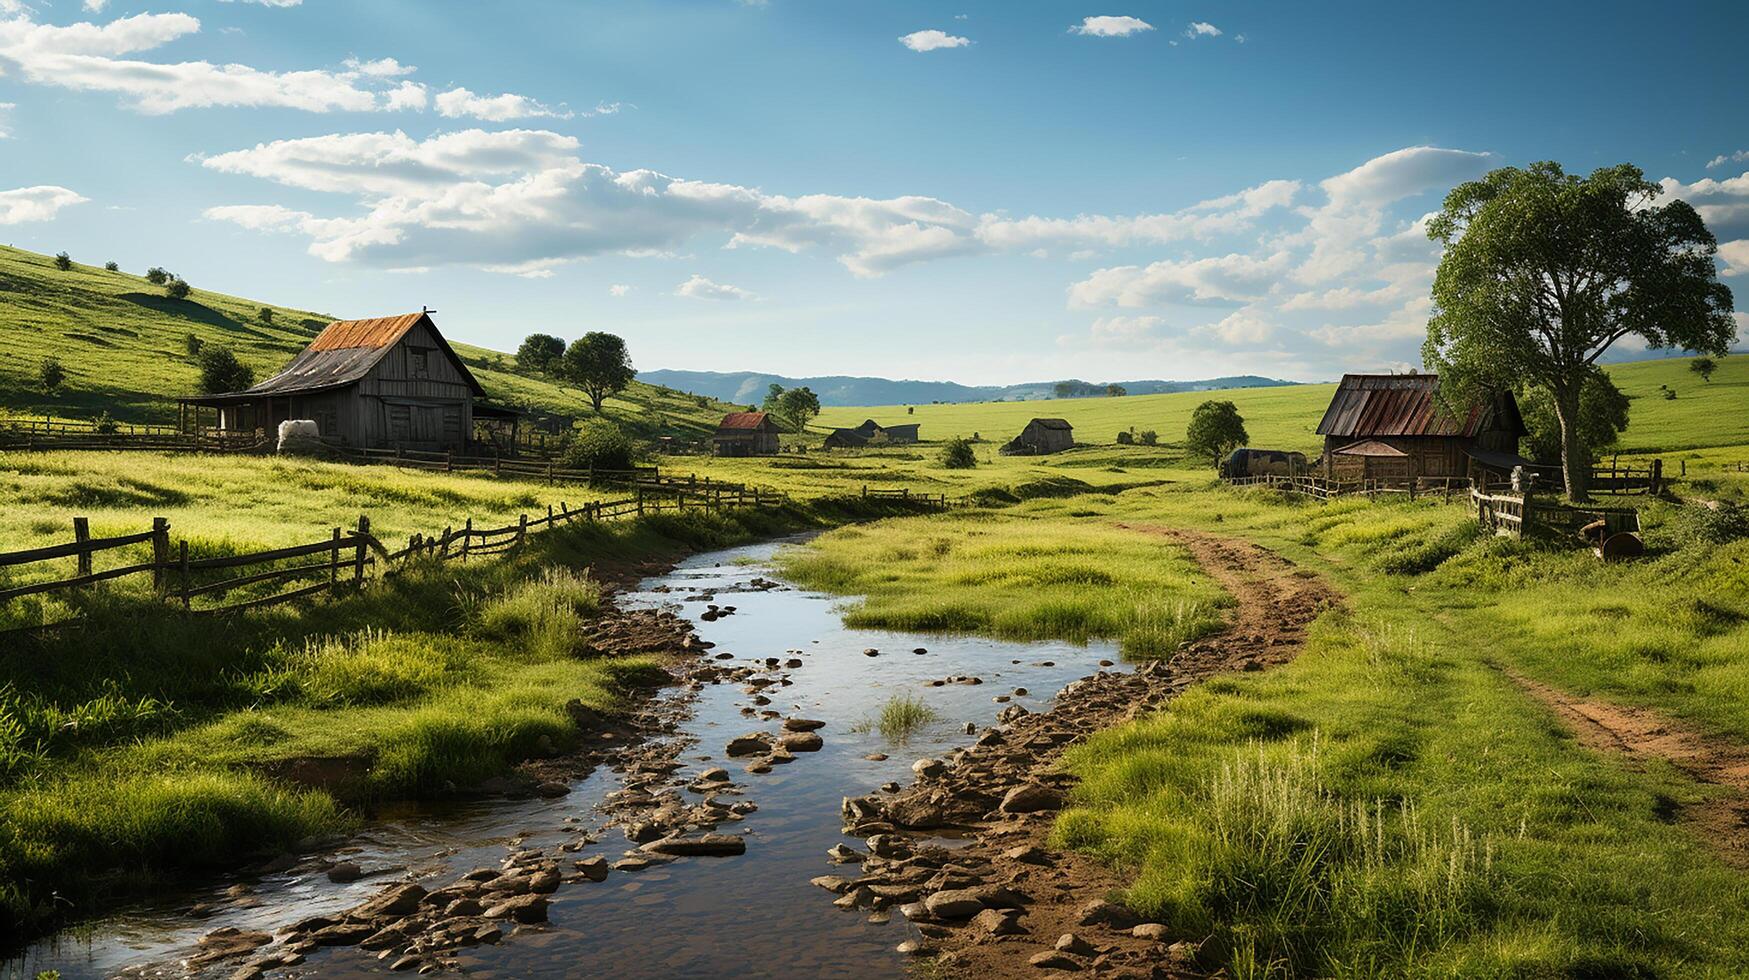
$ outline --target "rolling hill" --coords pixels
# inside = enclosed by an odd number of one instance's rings
[[[257,314],[264,304],[197,288],[184,300],[171,299],[140,276],[79,264],[67,271],[56,270],[52,257],[0,246],[0,414],[88,418],[105,411],[120,421],[173,422],[177,415],[176,397],[196,390],[199,369],[187,351],[187,337],[228,345],[261,379],[278,371],[335,316],[271,305],[272,323],[264,323]],[[722,414],[735,406],[641,382],[637,382],[605,406],[607,417],[643,436],[672,435],[695,440],[713,431]],[[493,401],[586,418],[591,412],[583,396],[546,378],[515,372],[515,357],[450,339]],[[49,356],[58,359],[68,375],[62,388],[51,395],[37,384],[39,365]]]
[[[750,372],[681,371],[664,369],[640,372],[640,380],[743,404],[760,402],[773,382],[786,388],[807,386],[818,395],[823,406],[846,406],[876,404],[924,404],[940,402],[1026,401],[1054,398],[1055,380],[1000,386],[972,386],[940,381],[894,380],[875,377],[839,376],[796,377]],[[1252,375],[1192,381],[1137,380],[1119,382],[1131,395],[1287,385],[1291,383]]]

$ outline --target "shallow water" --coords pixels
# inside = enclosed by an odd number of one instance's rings
[[[802,590],[734,592],[755,577],[775,578],[768,561],[780,544],[768,543],[699,555],[620,598],[629,605],[669,605],[694,620],[700,636],[739,659],[797,655],[805,664],[788,672],[793,686],[768,689],[775,710],[825,721],[823,749],[755,776],[721,753],[732,736],[779,726],[740,715],[749,698],[738,684],[706,685],[682,731],[700,741],[681,756],[691,773],[722,764],[759,810],[718,830],[746,836],[747,854],[729,858],[688,858],[635,873],[614,873],[604,882],[567,884],[551,897],[550,922],[493,945],[456,951],[466,973],[482,976],[557,977],[596,974],[619,977],[903,977],[906,965],[894,948],[915,933],[899,915],[883,925],[831,906],[832,895],[808,883],[816,875],[847,872],[825,859],[829,846],[851,840],[840,833],[839,804],[843,796],[869,794],[887,780],[909,782],[911,762],[971,742],[962,724],[991,725],[1001,707],[992,697],[1025,686],[1032,694],[1012,699],[1037,711],[1058,688],[1117,655],[1110,646],[1032,643],[846,629],[837,613],[842,600]],[[202,935],[223,925],[268,930],[364,900],[400,871],[340,887],[315,870],[295,870],[261,879],[230,879],[196,894],[180,893],[42,941],[0,967],[0,977],[24,976],[52,967],[66,977],[178,974],[174,962]],[[549,849],[576,836],[567,816],[593,826],[595,804],[620,785],[619,775],[604,767],[574,785],[571,795],[551,800],[490,800],[389,810],[346,845],[364,868],[405,868],[443,883],[473,867],[498,864],[512,844]],[[913,694],[934,708],[940,719],[895,746],[875,731],[855,732],[893,694]],[[339,977],[387,972],[372,952],[342,949],[318,952],[303,965],[271,975]],[[631,846],[613,829],[575,858],[603,853],[612,861]],[[706,601],[686,598],[720,590],[716,604],[736,606],[736,614],[711,622],[697,621]],[[201,900],[225,910],[198,922],[178,913]],[[982,685],[929,686],[927,681],[961,673],[982,677]],[[238,883],[249,890],[241,909],[224,892]],[[884,751],[891,758],[877,763],[863,756]]]

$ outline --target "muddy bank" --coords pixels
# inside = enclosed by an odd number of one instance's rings
[[[951,975],[980,978],[1084,971],[1115,977],[1193,976],[1198,974],[1198,936],[1176,936],[1109,901],[1125,884],[1112,870],[1079,854],[1052,849],[1050,830],[1075,781],[1057,768],[1063,751],[1091,734],[1156,709],[1187,687],[1222,672],[1260,670],[1290,660],[1303,646],[1306,626],[1337,597],[1326,586],[1270,552],[1245,543],[1182,531],[1136,526],[1137,532],[1169,535],[1190,549],[1204,569],[1238,600],[1231,628],[1192,643],[1169,660],[1146,664],[1132,674],[1101,670],[1064,686],[1045,711],[1009,706],[999,715],[1004,727],[985,731],[970,748],[915,763],[916,779],[903,791],[848,798],[842,804],[846,833],[867,838],[867,850],[844,854],[857,873],[822,876],[816,883],[840,896],[834,904],[847,909],[894,907],[917,926],[921,937],[904,951],[934,957],[938,968]],[[950,853],[929,842],[945,832],[958,840]]]

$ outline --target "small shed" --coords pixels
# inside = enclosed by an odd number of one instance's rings
[[[1325,477],[1400,480],[1465,478],[1528,462],[1517,455],[1518,442],[1527,433],[1515,399],[1507,390],[1452,411],[1439,401],[1438,375],[1350,375],[1345,375],[1316,431],[1324,438],[1323,468]]]
[[[1033,418],[1021,433],[999,450],[1003,455],[1036,455],[1052,453],[1072,448],[1074,443],[1072,426],[1063,418]]]
[[[722,419],[713,438],[714,455],[728,457],[741,457],[761,455],[776,455],[779,451],[779,429],[766,411],[731,412]]]
[[[871,419],[866,419],[852,430],[856,432],[866,439],[871,438],[883,430],[878,423]]]
[[[315,420],[322,438],[353,446],[437,450],[466,448],[474,432],[475,401],[485,393],[467,367],[438,331],[428,310],[396,316],[332,322],[278,374],[242,391],[183,397],[184,425],[201,423],[202,408],[214,408],[218,430],[269,434],[287,420]]]
[[[912,423],[899,425],[885,426],[881,429],[885,434],[889,443],[897,445],[916,444],[919,440],[920,424]]]

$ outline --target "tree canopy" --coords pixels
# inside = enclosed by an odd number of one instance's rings
[[[1585,499],[1590,457],[1581,420],[1581,396],[1594,364],[1615,342],[1632,335],[1654,348],[1681,348],[1723,356],[1734,333],[1731,291],[1717,281],[1716,241],[1694,209],[1682,200],[1663,201],[1660,188],[1630,164],[1602,168],[1585,177],[1567,174],[1558,163],[1542,162],[1523,168],[1501,168],[1452,190],[1428,227],[1429,237],[1445,245],[1433,288],[1434,307],[1422,356],[1441,373],[1441,397],[1449,404],[1467,403],[1482,391],[1533,384],[1547,390],[1560,427],[1566,490],[1573,499]]]
[[[519,366],[538,373],[549,373],[553,367],[566,353],[566,343],[560,338],[549,334],[535,333],[527,336],[516,351],[517,362]]]
[[[239,361],[229,347],[222,344],[207,344],[202,347],[197,355],[201,375],[200,388],[203,393],[212,394],[237,391],[249,388],[254,382],[254,371]]]
[[[1250,440],[1242,417],[1232,401],[1204,401],[1194,410],[1187,431],[1186,447],[1190,455],[1209,458],[1214,465],[1218,465],[1221,458],[1231,450],[1244,445]]]
[[[1585,461],[1589,464],[1603,450],[1615,444],[1620,434],[1628,428],[1630,401],[1617,388],[1603,370],[1593,367],[1582,385],[1578,407],[1578,425],[1583,443],[1591,454]],[[1542,386],[1527,386],[1518,394],[1518,405],[1528,433],[1528,452],[1539,462],[1557,463],[1561,459],[1562,447],[1560,423],[1555,411],[1552,394]]]
[[[1710,383],[1710,377],[1717,367],[1717,363],[1712,357],[1703,356],[1692,359],[1689,366],[1692,372],[1699,375],[1703,381]]]
[[[571,343],[554,372],[560,379],[578,388],[589,398],[593,410],[599,413],[606,398],[625,389],[636,376],[623,339],[613,334],[591,331]]]
[[[794,431],[801,432],[810,420],[819,414],[821,407],[818,397],[806,386],[784,390],[776,399],[775,408],[770,410],[790,424]]]

